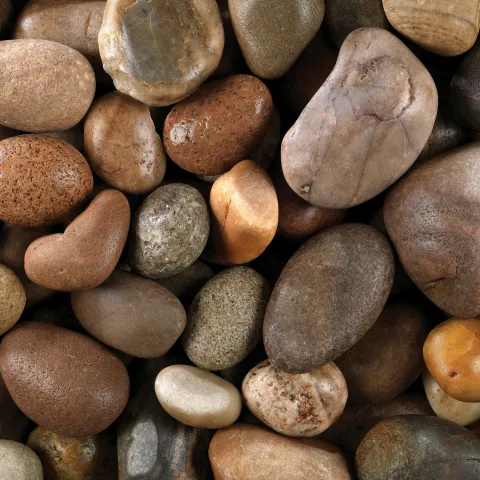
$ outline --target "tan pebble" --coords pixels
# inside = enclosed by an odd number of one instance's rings
[[[4,265],[0,264],[0,335],[2,335],[10,329],[19,319],[24,309],[26,301],[26,297],[24,289],[20,280],[11,269]]]

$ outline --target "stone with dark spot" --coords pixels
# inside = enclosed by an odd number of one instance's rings
[[[210,230],[210,219],[207,206],[201,194],[194,188],[189,185],[178,183],[174,183],[160,187],[148,196],[136,213],[132,222],[132,230],[129,245],[129,263],[133,271],[151,279],[160,279],[178,274],[190,266],[198,259],[206,245]]]
[[[122,362],[99,343],[88,337],[57,326],[31,322],[23,322],[3,338],[0,348],[0,373],[14,401],[27,417],[39,425],[66,436],[86,436],[96,434],[104,430],[116,420],[126,405],[129,393],[129,376]]]
[[[184,348],[191,361],[202,368],[215,371],[232,367],[244,359],[255,347],[260,341],[264,314],[270,293],[270,288],[267,281],[253,269],[246,267],[234,267],[222,271],[204,285],[193,301],[188,311],[188,317],[187,326],[182,338]]]
[[[149,105],[160,106],[175,103],[191,94],[213,73],[220,61],[224,44],[224,33],[218,6],[216,0],[204,0],[200,2],[193,0],[114,0],[107,3],[98,39],[100,51],[105,71],[111,75],[117,89]]]
[[[480,257],[475,253],[480,246],[480,231],[477,227],[480,222],[480,166],[478,162],[480,151],[480,143],[476,142],[445,153],[416,168],[390,191],[385,201],[384,212],[385,224],[390,238],[408,275],[429,299],[439,307],[452,315],[467,318],[473,318],[480,315]]]
[[[433,80],[426,69],[401,41],[387,31],[374,28],[363,28],[352,32],[343,44],[334,70],[303,111],[297,121],[284,137],[282,145],[282,167],[287,182],[298,195],[316,206],[332,208],[347,208],[369,200],[390,186],[411,166],[422,150],[432,130],[437,112],[437,91]]]
[[[456,480],[477,480],[480,476],[480,439],[466,429],[446,420],[431,416],[403,415],[384,419],[368,432],[360,444],[356,453],[356,466],[359,480],[437,480],[441,479]]]
[[[394,274],[394,262],[393,253],[387,239],[372,227],[360,224],[343,224],[326,230],[312,237],[293,255],[283,270],[274,288],[265,314],[264,331],[264,342],[267,354],[274,364],[283,370],[293,373],[304,373],[332,361],[355,344],[372,326],[384,307],[392,286]]]

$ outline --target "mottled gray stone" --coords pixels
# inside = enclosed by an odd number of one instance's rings
[[[43,480],[43,470],[41,462],[37,455],[28,447],[20,443],[8,440],[0,440],[0,479],[5,480]]]

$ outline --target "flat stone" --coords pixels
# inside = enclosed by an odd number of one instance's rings
[[[38,457],[29,447],[17,442],[9,440],[0,440],[0,478],[7,480],[44,480],[42,465]]]

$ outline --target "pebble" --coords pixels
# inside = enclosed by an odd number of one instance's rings
[[[207,451],[211,435],[208,430],[189,427],[177,421],[166,412],[159,403],[152,386],[158,371],[179,360],[169,354],[156,360],[141,361],[132,380],[132,395],[126,408],[119,420],[117,441],[118,449],[119,478],[123,480],[206,480],[209,468]]]
[[[254,270],[247,267],[233,267],[222,271],[206,283],[195,297],[188,311],[188,317],[187,326],[182,338],[183,346],[190,360],[200,368],[216,371],[229,368],[241,362],[256,346],[261,340],[264,314],[270,293],[270,287],[266,279]]]
[[[25,291],[20,280],[14,272],[8,267],[0,263],[0,336],[5,334],[8,330],[12,328],[20,318],[25,307],[26,301],[26,296]]]
[[[12,440],[21,442],[25,440],[30,427],[29,421],[25,416],[18,408],[13,401],[0,375],[0,439]]]
[[[10,23],[13,17],[14,11],[10,0],[0,0],[0,38],[3,39]]]
[[[66,142],[44,135],[19,135],[0,141],[0,189],[3,193],[0,203],[0,221],[26,227],[35,227],[51,225],[62,222],[69,214],[82,205],[93,188],[93,179],[91,171],[86,160],[76,149]]]
[[[359,341],[336,360],[337,365],[345,377],[348,387],[350,404],[368,405],[387,402],[405,391],[421,374],[424,368],[422,351],[423,345],[428,333],[426,320],[419,308],[409,305],[387,305],[373,325]]]
[[[100,344],[86,336],[60,327],[34,322],[23,322],[4,337],[0,349],[0,373],[14,401],[27,417],[39,425],[62,435],[79,437],[93,435],[103,431],[115,421],[126,405],[129,393],[129,376],[122,362]]]
[[[344,224],[326,230],[309,239],[291,258],[282,272],[273,290],[266,312],[264,326],[264,343],[268,356],[277,367],[291,373],[306,373],[333,360],[351,347],[371,328],[383,309],[392,285],[394,273],[394,260],[392,251],[385,237],[370,226],[358,224]]]
[[[170,158],[181,168],[198,175],[215,175],[225,173],[240,161],[245,160],[247,156],[258,143],[267,130],[273,111],[273,105],[271,95],[267,87],[256,77],[241,74],[206,83],[194,94],[187,99],[175,105],[165,120],[163,135],[165,148]]]
[[[460,319],[452,318],[435,327],[429,334],[424,344],[423,353],[426,366],[441,388],[446,394],[457,400],[465,402],[480,402],[480,390],[479,373],[477,366],[480,356],[480,344],[478,340],[480,335],[480,319]]]
[[[42,427],[36,427],[29,436],[27,444],[39,457],[43,466],[45,480],[114,480],[118,478],[116,473],[117,467],[115,438],[110,431],[97,435],[78,438],[62,436]]]
[[[161,106],[173,104],[192,94],[216,69],[221,59],[224,43],[224,33],[218,6],[216,0],[181,0],[177,1],[145,0],[122,2],[118,0],[112,0],[107,3],[98,39],[99,47],[104,69],[113,79],[116,89],[148,105]]]
[[[274,238],[278,225],[278,201],[274,186],[266,171],[250,160],[244,160],[236,165],[227,173],[223,175],[213,184],[210,194],[210,204],[212,212],[212,241],[218,255],[231,264],[239,264],[246,263],[260,256]]]
[[[403,415],[383,420],[370,430],[363,439],[356,453],[356,467],[359,480],[381,480],[428,479],[473,480],[479,478],[480,470],[480,440],[464,428],[446,420],[430,416]]]
[[[210,219],[207,206],[201,194],[196,189],[189,185],[178,183],[174,183],[160,187],[150,194],[137,211],[133,219],[131,237],[129,243],[129,263],[132,270],[147,278],[160,279],[178,274],[193,264],[200,256],[206,245],[210,230]]]
[[[313,205],[331,208],[347,208],[365,202],[385,190],[407,171],[422,150],[432,130],[437,112],[437,92],[433,79],[422,64],[399,39],[385,30],[374,28],[363,28],[352,32],[342,46],[335,68],[285,136],[282,143],[282,167],[287,182],[296,193]]]
[[[239,391],[231,384],[222,378],[212,373],[193,366],[177,364],[164,368],[155,379],[155,392],[160,403],[167,413],[180,422],[192,427],[216,429],[228,426],[235,422],[240,414],[242,403]]]
[[[336,46],[340,48],[342,44],[350,33],[359,28],[374,27],[381,28],[387,30],[389,29],[389,24],[382,4],[382,0],[327,0],[326,5],[326,19],[332,39]]]
[[[428,371],[423,374],[423,383],[426,395],[431,406],[437,416],[454,422],[462,426],[470,425],[480,420],[480,403],[461,402],[447,395],[440,387]]]
[[[209,456],[215,479],[220,480],[240,479],[245,480],[317,480],[329,479],[342,480],[353,480],[349,465],[349,461],[340,449],[326,442],[316,439],[300,439],[288,438],[261,427],[243,424],[236,424],[230,427],[218,430],[212,440],[209,450]]]
[[[480,233],[476,227],[480,198],[477,193],[480,184],[479,143],[472,143],[444,154],[416,168],[400,181],[387,195],[384,208],[385,224],[390,238],[408,275],[429,299],[443,310],[454,316],[465,318],[473,318],[480,315],[480,298],[477,293],[477,286],[480,282],[480,259],[475,251],[480,242]]]
[[[436,0],[435,2],[421,3],[415,0],[383,0],[384,10],[389,21],[396,30],[408,39],[416,43],[424,49],[443,56],[455,56],[464,53],[473,46],[479,33],[480,21],[478,13],[479,4],[478,0],[464,0],[456,8],[452,8],[452,3],[448,0]]]
[[[164,355],[173,345],[183,332],[186,322],[186,313],[180,302],[174,295],[154,281],[120,270],[115,270],[105,282],[93,289],[72,292],[71,297],[73,311],[85,330],[96,339],[109,346],[133,356],[141,358],[155,358]]]
[[[69,291],[94,288],[106,280],[110,275],[118,262],[127,238],[130,222],[130,209],[127,198],[117,190],[105,190],[98,194],[86,210],[69,225],[63,234],[55,234],[37,239],[29,246],[25,254],[25,270],[30,280],[47,288],[63,291]]]
[[[0,86],[0,124],[15,129],[28,132],[44,132],[68,129],[78,123],[86,113],[93,99],[95,91],[95,77],[92,67],[82,54],[71,48],[52,41],[35,39],[5,40],[0,43]]]
[[[111,92],[99,98],[94,102],[85,119],[85,134],[84,139],[86,154],[91,167],[95,174],[111,186],[127,193],[139,195],[149,193],[160,185],[164,177],[166,168],[166,156],[160,136],[156,133],[154,124],[148,106],[119,92]]]
[[[37,455],[28,447],[15,441],[0,439],[0,478],[7,480],[43,480],[44,478],[41,462]]]
[[[245,378],[242,385],[242,391],[245,403],[249,409],[258,419],[277,432],[291,437],[312,437],[319,434],[331,426],[340,416],[346,404],[348,395],[346,382],[339,368],[332,362],[303,374],[289,374],[280,370],[272,364],[270,360],[266,360],[252,369]]]
[[[267,79],[275,79],[284,75],[289,69],[319,29],[323,21],[325,10],[324,0],[229,0],[229,9],[236,36],[244,57],[251,71],[257,76]]]
[[[434,414],[424,394],[414,393],[407,393],[399,396],[388,402],[380,404],[363,406],[347,405],[338,420],[319,437],[340,447],[350,454],[354,455],[361,441],[370,429],[374,427],[377,423],[386,418],[399,415],[434,415]]]

